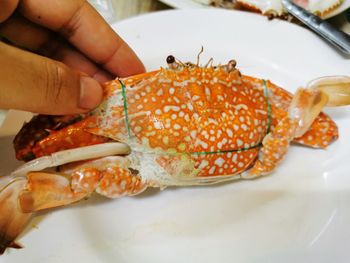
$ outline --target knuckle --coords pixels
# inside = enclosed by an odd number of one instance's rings
[[[45,100],[47,100],[53,103],[57,104],[60,100],[61,96],[64,91],[64,89],[67,85],[67,72],[64,68],[64,66],[59,63],[53,63],[50,61],[45,61],[44,63],[44,67],[43,67],[46,72],[44,74],[44,85],[45,91],[43,95],[45,96]]]
[[[59,33],[65,37],[67,39],[69,39],[74,36],[81,24],[82,13],[83,8],[86,6],[87,2],[86,0],[76,0],[74,3],[74,8],[73,8],[68,20],[62,26],[59,31]]]

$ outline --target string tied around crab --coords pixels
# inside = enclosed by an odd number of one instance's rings
[[[209,151],[193,152],[189,152],[186,154],[196,155],[200,155],[219,154],[237,152],[247,151],[253,149],[262,147],[262,139],[260,142],[255,145],[249,147],[245,147],[234,149],[225,150]],[[129,118],[127,100],[126,88],[124,82],[120,79],[118,79],[119,82],[121,86],[122,95],[123,99],[123,106],[125,118],[125,123],[129,139],[133,137],[131,133],[130,123]],[[266,100],[267,108],[267,124],[266,135],[270,133],[271,125],[271,105],[269,101],[269,94],[266,80],[262,79],[262,83],[264,91],[264,95]]]

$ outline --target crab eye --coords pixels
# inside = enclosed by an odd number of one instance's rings
[[[170,64],[174,63],[175,61],[175,57],[171,55],[169,55],[166,60],[167,63]]]
[[[230,60],[227,65],[227,69],[229,73],[230,72],[232,71],[236,68],[237,62],[235,60]]]

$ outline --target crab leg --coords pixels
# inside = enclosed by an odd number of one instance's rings
[[[46,172],[35,172],[46,168],[60,165],[74,161],[84,160],[113,155],[128,154],[130,150],[127,145],[120,143],[107,143],[98,145],[90,146],[58,152],[46,157],[42,157],[32,161],[22,166],[11,174],[12,180],[5,185],[0,191],[0,255],[4,252],[7,247],[14,247],[19,248],[20,246],[13,242],[22,231],[31,218],[32,212],[48,208],[66,205],[80,200],[88,195],[98,187],[103,190],[103,183],[108,181],[108,173],[102,174],[102,171],[84,168],[84,170],[79,169],[72,175],[72,179],[68,176],[64,174],[53,174]],[[89,185],[94,182],[98,182],[100,185]],[[112,176],[118,177],[118,173]],[[22,177],[26,174],[27,178]],[[138,180],[133,179],[134,183]]]
[[[33,213],[23,213],[20,209],[18,202],[18,196],[25,184],[26,180],[22,178],[18,178],[13,180],[7,184],[0,190],[1,194],[0,201],[0,215],[1,213],[0,222],[0,256],[5,251],[7,247],[20,248],[22,247],[18,245],[14,242],[16,237],[20,234],[30,219]]]
[[[343,76],[334,76],[317,79],[309,83],[308,88],[300,88],[294,96],[289,108],[288,115],[278,123],[274,130],[263,139],[263,146],[259,153],[258,159],[252,168],[242,174],[242,178],[253,178],[270,173],[283,158],[288,148],[291,141],[295,138],[301,137],[309,128],[322,109],[326,106],[335,107],[339,106],[350,105],[350,78]]]
[[[22,165],[11,174],[13,176],[24,176],[29,172],[36,171],[40,171],[46,168],[59,166],[66,163],[84,160],[119,154],[127,154],[131,151],[127,145],[120,143],[105,143],[101,144],[88,146],[67,150],[61,151],[54,153],[49,156],[40,157]]]
[[[61,174],[54,174],[42,172],[34,172],[28,174],[28,181],[25,187],[19,195],[18,200],[22,211],[27,212],[32,212],[55,207],[67,205],[78,201],[88,196],[95,191],[100,194],[110,198],[114,198],[126,195],[133,195],[139,193],[145,189],[144,185],[141,181],[141,177],[133,174],[131,170],[119,167],[118,162],[118,158],[124,157],[116,157],[111,159],[107,159],[109,166],[104,168],[106,160],[102,159],[95,160],[93,165],[84,167],[77,168],[73,173],[68,176]]]
[[[96,192],[109,198],[114,198],[126,195],[134,195],[144,190],[145,186],[142,184],[141,179],[136,170],[130,169],[128,159],[120,156],[112,156],[74,164],[69,164],[65,167],[61,168],[60,173],[56,174],[44,172],[32,172],[27,174],[28,183],[19,196],[19,201],[22,209],[26,212],[30,212],[66,205],[78,201],[96,191]]]

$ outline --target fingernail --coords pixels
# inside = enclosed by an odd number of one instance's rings
[[[83,109],[92,109],[98,106],[102,99],[102,93],[103,95],[102,89],[100,85],[97,81],[92,78],[85,76],[81,76],[80,81],[80,97],[78,106]]]

